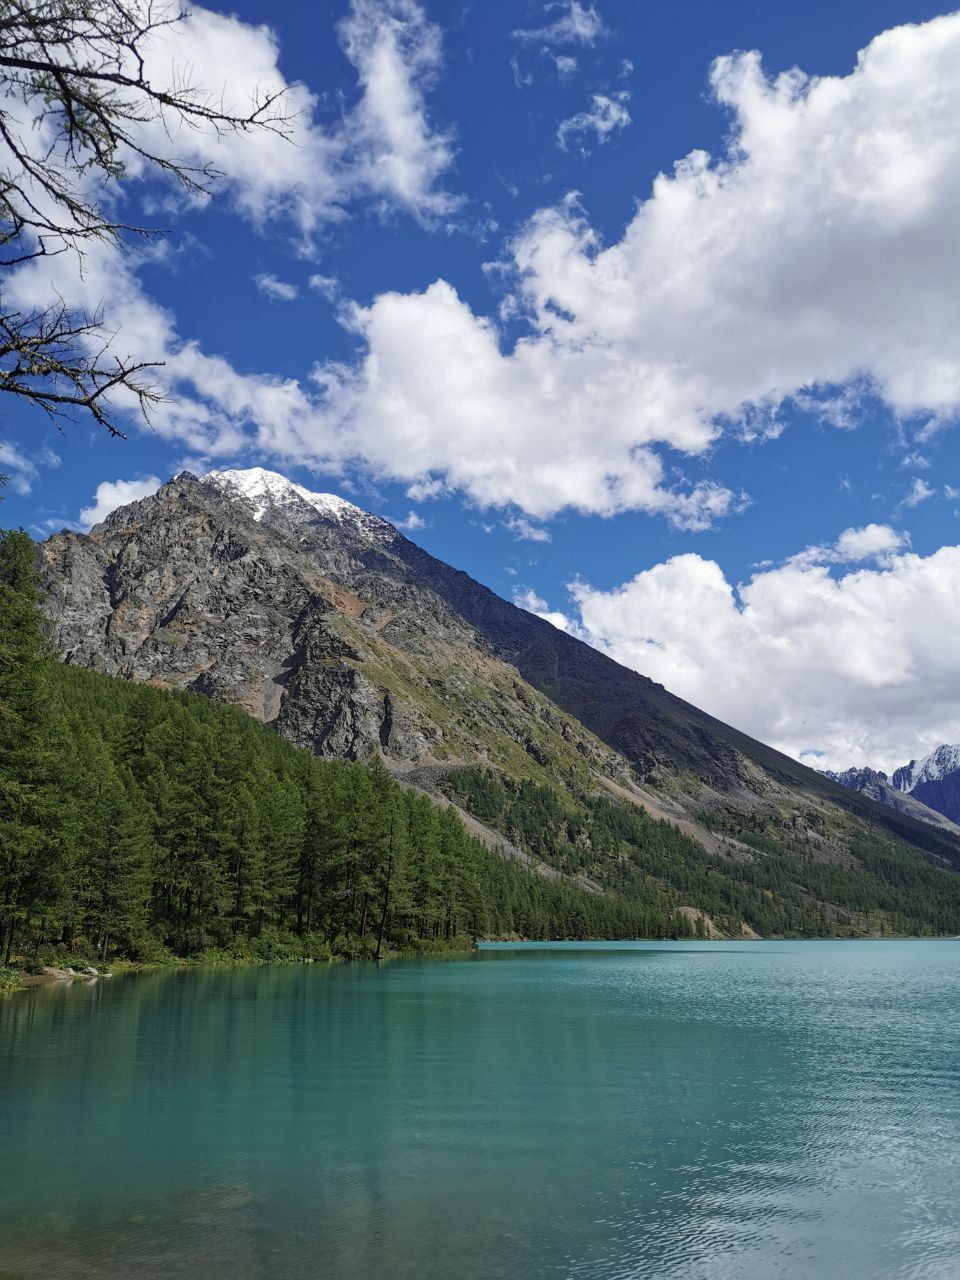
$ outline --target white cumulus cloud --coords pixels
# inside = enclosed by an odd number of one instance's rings
[[[879,396],[898,417],[944,421],[960,407],[960,218],[960,13],[884,32],[863,51],[849,75],[809,79],[796,70],[769,80],[754,52],[719,58],[710,72],[715,99],[731,116],[730,144],[716,160],[696,150],[656,180],[619,241],[606,246],[574,199],[536,213],[513,243],[507,265],[514,273],[513,314],[526,314],[530,331],[511,347],[493,319],[475,313],[444,280],[417,293],[381,295],[353,313],[352,324],[367,348],[357,365],[319,369],[325,413],[314,439],[405,480],[433,476],[482,505],[513,504],[540,518],[566,507],[606,514],[638,508],[697,528],[738,505],[738,496],[720,482],[686,485],[664,463],[664,449],[702,456],[725,430],[746,439],[778,434],[778,409],[793,397],[844,427],[857,422],[864,393]]]
[[[797,565],[830,564],[845,564],[870,561],[883,563],[910,545],[910,536],[887,525],[872,523],[862,527],[852,527],[842,532],[834,544],[811,547],[790,558],[790,563]]]
[[[570,630],[708,712],[814,766],[838,768],[867,764],[889,770],[943,742],[960,742],[960,648],[953,641],[960,627],[960,546],[946,546],[927,557],[896,549],[898,537],[876,525],[843,533],[825,558],[848,561],[880,556],[878,566],[832,570],[801,555],[783,565],[755,573],[745,585],[729,582],[718,564],[694,554],[680,555],[642,572],[609,592],[579,581],[570,587],[574,608],[565,615],[553,615],[544,601],[523,604]]]
[[[454,161],[451,133],[435,129],[428,118],[424,95],[443,63],[440,29],[427,20],[423,9],[415,0],[352,0],[350,13],[339,26],[345,51],[356,68],[362,97],[346,123],[344,139],[348,147],[354,182],[423,218],[450,214],[461,202],[438,186],[439,180]]]
[[[251,87],[262,95],[283,92],[281,104],[289,119],[290,137],[286,143],[269,131],[222,135],[186,126],[174,118],[151,123],[144,131],[161,152],[174,151],[197,165],[212,164],[225,175],[221,185],[239,211],[261,226],[281,217],[291,219],[307,237],[327,222],[340,220],[349,202],[367,197],[400,207],[422,220],[449,212],[459,201],[437,185],[454,158],[449,132],[433,127],[424,95],[443,62],[440,31],[415,0],[353,0],[338,29],[343,51],[356,70],[359,99],[340,119],[328,123],[319,114],[317,96],[302,82],[287,82],[279,67],[280,49],[275,34],[265,25],[255,26],[199,6],[191,7],[185,20],[163,29],[148,50],[147,70],[152,80],[169,83],[184,81],[223,97],[225,109],[241,114],[249,109]]]
[[[649,445],[663,439],[694,453],[707,446],[712,432],[698,425],[691,431],[676,429],[667,403],[655,420],[638,421],[636,405],[629,402],[630,372],[617,367],[616,354],[594,344],[573,348],[544,337],[523,340],[505,354],[494,322],[477,317],[447,282],[439,281],[420,294],[385,294],[352,313],[351,324],[368,348],[358,366],[324,365],[315,371],[323,402],[319,421],[291,423],[289,449],[315,453],[325,443],[327,462],[338,456],[360,458],[376,471],[414,484],[422,480],[462,491],[482,507],[515,505],[529,517],[544,518],[567,506],[607,514],[631,508],[661,513],[688,527],[702,527],[735,503],[734,494],[709,482],[678,489],[667,483],[663,462]]]

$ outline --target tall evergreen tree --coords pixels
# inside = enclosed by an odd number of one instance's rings
[[[18,933],[35,917],[43,918],[64,893],[63,868],[56,839],[57,814],[52,792],[54,781],[50,720],[47,715],[48,689],[46,677],[47,629],[40,606],[41,596],[34,564],[34,544],[24,532],[0,533],[0,949],[8,961]]]

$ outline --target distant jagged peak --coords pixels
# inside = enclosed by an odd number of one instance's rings
[[[893,784],[899,791],[912,792],[920,783],[940,781],[949,775],[960,771],[960,744],[943,744],[921,759],[912,761],[907,765],[896,770],[892,779]]]
[[[314,492],[278,473],[259,467],[244,469],[213,470],[201,477],[201,482],[217,489],[229,497],[244,500],[252,510],[252,518],[259,523],[270,512],[289,512],[290,508],[305,503],[325,518],[348,524],[369,532],[393,530],[388,522],[367,512],[336,494]]]
[[[888,783],[888,777],[886,773],[867,767],[851,767],[843,771],[822,770],[825,776],[849,789],[862,791],[868,786],[879,782]]]

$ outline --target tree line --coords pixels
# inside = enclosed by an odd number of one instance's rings
[[[31,540],[20,532],[0,537],[0,957],[32,958],[52,954],[151,961],[223,951],[236,956],[382,956],[387,950],[463,946],[480,937],[632,937],[690,933],[689,922],[649,901],[588,892],[562,879],[547,879],[491,851],[469,835],[455,810],[398,785],[378,759],[367,765],[321,760],[289,744],[243,712],[196,696],[138,685],[57,663],[50,657]]]

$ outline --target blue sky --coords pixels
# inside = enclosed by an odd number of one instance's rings
[[[147,176],[123,184],[117,196],[169,229],[153,252],[98,257],[83,278],[23,276],[24,298],[53,286],[105,311],[130,349],[164,348],[171,404],[150,432],[133,423],[126,442],[79,424],[58,435],[41,417],[14,409],[0,426],[0,465],[11,474],[2,517],[41,536],[65,523],[77,527],[177,470],[262,464],[400,521],[424,547],[735,723],[813,763],[894,765],[960,734],[960,669],[940,651],[951,647],[960,491],[955,334],[959,168],[956,75],[960,20],[927,3],[524,3],[443,4],[396,0],[270,6],[247,0],[229,10],[199,9],[156,65],[189,64],[195,81],[240,92],[258,78],[282,76],[302,113],[297,147],[272,138],[200,152],[226,171],[218,199],[201,207],[178,202]]]

